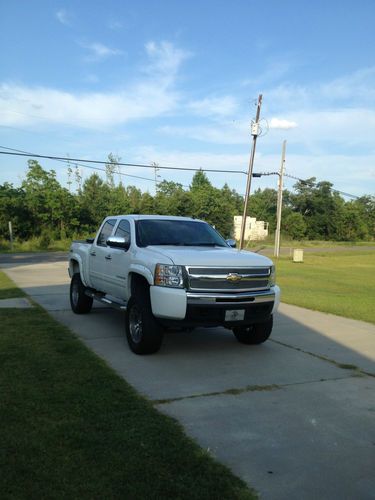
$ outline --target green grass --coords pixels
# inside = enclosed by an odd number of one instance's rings
[[[9,242],[5,240],[0,240],[0,253],[16,253],[39,252],[68,251],[72,241],[71,239],[57,240],[53,240],[47,246],[40,237],[35,237],[25,241],[14,241],[12,249]]]
[[[68,499],[72,498],[97,499],[255,499],[255,494],[239,479],[186,436],[178,423],[172,419],[157,412],[149,402],[140,396],[66,328],[56,322],[40,307],[30,310],[0,309],[0,490],[2,499]]]
[[[15,287],[13,282],[2,272],[0,272],[0,300],[5,299],[22,297],[26,296],[25,295],[23,291]]]
[[[349,247],[356,246],[354,247],[369,246],[375,246],[375,241],[343,241],[321,240],[292,240],[282,237],[281,240],[281,248],[322,248],[345,247]],[[272,234],[264,240],[254,241],[245,242],[244,248],[250,249],[262,247],[265,248],[274,248],[274,235]]]
[[[331,252],[323,253],[304,253],[304,263],[293,263],[290,259],[282,258],[276,261],[277,273],[277,281],[281,288],[283,302],[359,320],[375,323],[375,309],[374,305],[375,291],[375,251],[355,251],[355,252],[341,251],[336,254]]]

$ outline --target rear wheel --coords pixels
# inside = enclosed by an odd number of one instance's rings
[[[70,300],[71,308],[75,314],[84,314],[90,312],[93,302],[93,298],[88,296],[85,294],[86,288],[83,284],[79,273],[75,273],[72,278],[70,288]]]
[[[264,342],[268,339],[271,334],[273,325],[273,317],[271,316],[266,322],[245,326],[239,326],[233,328],[233,332],[235,336],[238,341],[244,344],[252,345],[256,344],[260,344]]]
[[[162,343],[163,335],[162,327],[158,323],[153,315],[151,307],[149,288],[145,286],[138,286],[134,295],[129,301],[126,313],[125,327],[127,339],[130,349],[137,354],[151,354],[157,352],[160,348]]]

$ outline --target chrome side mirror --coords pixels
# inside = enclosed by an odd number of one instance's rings
[[[125,237],[113,236],[107,239],[106,243],[109,247],[121,249],[128,250],[130,246],[130,241],[129,237]]]
[[[228,245],[229,246],[232,248],[236,248],[236,240],[232,239],[227,239],[226,242]]]

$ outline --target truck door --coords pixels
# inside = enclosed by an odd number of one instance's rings
[[[106,269],[110,271],[110,275],[107,276],[107,281],[111,283],[108,293],[115,297],[123,300],[127,300],[127,289],[131,247],[128,250],[112,248],[111,251],[111,257],[110,264]],[[131,243],[131,235],[130,224],[128,220],[122,218],[115,230],[114,236],[124,237]]]
[[[108,282],[108,268],[111,260],[110,259],[111,249],[106,244],[108,237],[112,235],[113,230],[116,223],[116,219],[107,219],[104,223],[91,248],[89,256],[89,264],[90,280],[93,286],[96,290],[108,293],[108,287],[111,285]]]

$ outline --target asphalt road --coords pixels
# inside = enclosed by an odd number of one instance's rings
[[[237,343],[232,333],[222,328],[197,329],[190,333],[176,332],[167,334],[160,352],[151,356],[140,357],[131,353],[126,344],[122,313],[97,305],[88,316],[76,316],[69,310],[66,253],[33,255],[21,257],[0,256],[0,264],[11,278],[56,319],[69,327],[92,349],[161,411],[179,420],[188,434],[257,490],[263,499],[375,499],[375,326],[283,304],[275,319],[275,326],[271,339],[261,346],[245,346]]]

